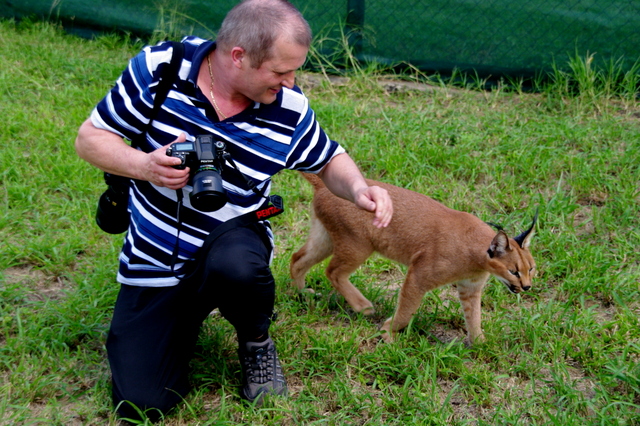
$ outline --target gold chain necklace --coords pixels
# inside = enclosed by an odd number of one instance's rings
[[[207,56],[208,68],[211,82],[210,85],[210,94],[212,101],[214,107],[217,112],[218,113],[222,116],[223,120],[228,118],[227,117],[221,110],[217,104],[213,92],[214,77],[213,76],[210,58],[210,55]]]

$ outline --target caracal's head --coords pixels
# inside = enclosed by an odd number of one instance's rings
[[[487,252],[490,271],[499,281],[506,285],[511,292],[516,294],[530,289],[532,285],[532,279],[536,270],[535,262],[529,250],[530,243],[533,236],[537,217],[537,212],[530,228],[518,236],[512,239],[508,237],[504,231],[500,230],[493,239]]]

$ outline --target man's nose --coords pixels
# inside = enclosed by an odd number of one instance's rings
[[[290,89],[294,88],[295,80],[295,71],[290,71],[292,72],[287,73],[284,77],[281,84],[286,87]]]

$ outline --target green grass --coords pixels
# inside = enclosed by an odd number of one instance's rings
[[[204,352],[194,361],[193,380],[195,389],[180,408],[165,420],[165,425],[366,425],[637,425],[640,417],[640,255],[637,248],[640,244],[640,110],[633,84],[613,86],[611,74],[590,70],[588,56],[572,63],[573,74],[556,71],[554,82],[535,95],[501,87],[489,92],[437,84],[410,91],[399,80],[374,70],[332,83],[321,75],[303,74],[299,80],[327,132],[346,147],[367,176],[425,193],[448,205],[502,225],[512,234],[525,229],[537,207],[541,217],[532,249],[540,270],[531,292],[515,297],[493,279],[484,293],[483,309],[486,343],[470,348],[463,346],[464,324],[455,294],[447,288],[428,294],[409,327],[393,344],[380,343],[376,328],[392,313],[405,268],[379,257],[372,257],[351,279],[374,303],[378,312],[370,319],[356,314],[331,289],[320,265],[309,273],[308,282],[318,295],[301,298],[288,282],[289,256],[302,245],[307,231],[311,190],[297,174],[286,171],[275,178],[275,192],[284,196],[288,211],[272,221],[279,240],[273,270],[278,283],[277,306],[280,315],[272,330],[290,384],[290,398],[268,400],[262,408],[246,407],[238,398],[239,375],[233,329],[217,315],[206,322],[201,337]],[[101,173],[74,155],[75,132],[139,47],[112,36],[90,41],[69,37],[50,24],[18,24],[0,21],[0,207],[0,424],[61,425],[117,424],[110,401],[109,373],[103,344],[117,290],[115,271],[121,236],[106,236],[94,223],[95,206],[104,186]],[[637,83],[637,73],[625,74],[624,81]]]

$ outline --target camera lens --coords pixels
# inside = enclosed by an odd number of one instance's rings
[[[213,167],[203,167],[193,176],[193,190],[190,196],[190,200],[191,204],[195,209],[206,212],[210,212],[218,210],[226,204],[227,198],[222,185],[222,180],[218,171]]]

